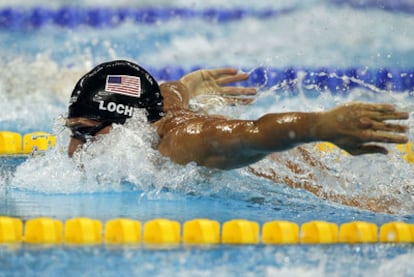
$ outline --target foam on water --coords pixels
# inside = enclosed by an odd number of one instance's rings
[[[244,20],[244,25],[236,22],[223,26],[211,24],[207,31],[200,32],[196,35],[183,32],[171,39],[170,48],[159,47],[155,53],[150,53],[143,58],[150,64],[156,64],[160,58],[170,64],[183,63],[191,56],[192,60],[204,65],[210,65],[216,61],[211,56],[221,60],[223,64],[229,64],[239,66],[254,65],[276,65],[280,67],[297,65],[305,67],[333,65],[337,67],[343,67],[347,65],[379,66],[394,65],[405,67],[411,66],[410,62],[406,59],[407,55],[412,55],[411,47],[407,38],[413,35],[413,31],[410,27],[413,23],[413,17],[401,17],[381,11],[371,12],[369,17],[362,11],[347,8],[339,9],[326,6],[315,5],[310,8],[299,9],[292,13],[265,20],[249,19]],[[193,22],[195,30],[204,30],[205,22]]]
[[[379,9],[370,11],[369,17],[363,10],[349,8],[348,6],[332,6],[323,1],[314,1],[303,3],[293,0],[292,12],[265,19],[248,18],[224,24],[195,19],[191,21],[192,28],[188,30],[188,20],[174,20],[164,23],[137,25],[127,22],[114,29],[96,30],[88,27],[71,30],[47,27],[38,30],[14,31],[12,37],[8,30],[0,32],[0,45],[4,49],[0,55],[6,61],[16,53],[23,55],[35,55],[39,53],[47,53],[61,64],[80,64],[83,57],[95,64],[106,59],[125,57],[131,58],[143,64],[155,67],[169,64],[190,67],[195,65],[214,66],[230,65],[244,67],[255,67],[259,65],[265,65],[282,67],[289,66],[309,67],[326,66],[345,67],[349,65],[376,67],[396,66],[402,68],[410,67],[413,56],[412,45],[414,18],[409,15],[390,13]],[[271,3],[268,7],[277,8],[285,4]],[[49,45],[59,45],[59,47],[49,47]]]

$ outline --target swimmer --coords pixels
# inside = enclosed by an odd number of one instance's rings
[[[323,112],[292,112],[267,114],[255,120],[228,119],[222,116],[212,115],[191,110],[189,104],[191,98],[204,94],[214,94],[228,96],[229,101],[237,101],[231,96],[247,96],[256,94],[256,88],[232,87],[227,85],[245,80],[250,76],[233,68],[205,69],[192,72],[184,76],[179,80],[158,85],[157,81],[143,68],[129,61],[117,60],[98,65],[78,81],[71,96],[66,124],[71,130],[72,134],[68,150],[69,157],[73,155],[87,140],[93,140],[94,136],[109,133],[113,124],[122,124],[133,115],[135,109],[144,109],[149,123],[155,128],[159,137],[157,148],[161,154],[182,165],[192,162],[205,167],[227,170],[249,166],[269,156],[277,162],[277,152],[285,151],[306,143],[322,141],[331,142],[352,155],[379,153],[386,154],[388,150],[378,143],[404,143],[408,142],[407,126],[389,121],[408,119],[408,113],[399,111],[392,105],[354,102],[345,104]],[[277,181],[277,176],[263,176]],[[259,175],[254,169],[250,170]]]

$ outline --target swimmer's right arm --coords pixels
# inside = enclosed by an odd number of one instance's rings
[[[374,143],[406,143],[408,140],[407,134],[408,128],[406,125],[389,122],[395,120],[405,120],[409,118],[409,114],[406,112],[397,111],[394,105],[388,104],[354,103],[350,103],[336,107],[329,111],[323,113],[318,122],[316,135],[317,139],[331,142],[351,154],[356,155],[374,153],[388,154],[386,148]]]
[[[354,155],[373,153],[387,153],[386,148],[375,143],[405,143],[408,139],[405,133],[408,129],[404,125],[389,123],[389,120],[401,120],[409,118],[407,113],[396,111],[392,105],[384,104],[350,103],[325,112],[319,112],[301,113],[295,112],[275,114],[267,114],[256,120],[232,120],[210,117],[195,117],[179,120],[177,125],[167,123],[158,130],[161,138],[159,149],[162,153],[178,163],[185,164],[193,161],[200,165],[215,168],[229,169],[245,166],[261,159],[270,153],[287,150],[300,144],[318,141],[329,141]]]
[[[390,123],[389,120],[403,120],[408,119],[408,113],[397,111],[393,105],[385,104],[381,104],[359,103],[355,102],[339,106],[331,110],[317,113],[291,113],[271,115],[266,115],[259,120],[260,129],[263,136],[261,145],[268,146],[269,149],[281,144],[278,142],[275,146],[267,136],[272,133],[272,130],[283,130],[284,135],[274,134],[282,144],[288,146],[300,143],[319,141],[327,141],[335,144],[352,155],[356,155],[372,153],[387,153],[386,148],[375,143],[406,143],[408,139],[406,135],[407,126],[399,124]]]

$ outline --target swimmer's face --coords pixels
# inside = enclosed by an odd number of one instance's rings
[[[84,144],[88,140],[92,141],[96,135],[101,135],[108,134],[112,128],[112,124],[117,122],[109,121],[98,121],[82,117],[76,118],[68,118],[65,123],[66,126],[71,129],[72,133],[72,137],[69,144],[68,153],[71,158],[72,156],[79,146]],[[119,125],[123,123],[118,122]]]
[[[95,135],[103,135],[109,133],[111,129],[112,124],[104,124],[101,122],[85,118],[71,118],[66,120],[66,126],[70,128],[72,132],[72,137],[69,144],[68,153],[69,157],[72,157],[76,150],[87,141],[87,139],[93,140]]]
[[[96,135],[109,133],[111,128],[112,122],[101,122],[85,118],[79,117],[81,118],[73,118],[67,119],[65,125],[71,129],[73,138],[86,142],[87,138],[92,137]]]

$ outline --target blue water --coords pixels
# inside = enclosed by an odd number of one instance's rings
[[[105,221],[120,216],[144,221],[160,217],[181,221],[205,217],[224,222],[237,217],[262,222],[278,219],[290,220],[299,224],[312,220],[327,220],[338,224],[355,220],[369,221],[379,225],[394,220],[414,223],[414,208],[413,169],[394,146],[388,146],[391,155],[352,158],[338,153],[325,154],[315,152],[314,145],[303,146],[328,167],[328,171],[314,169],[301,162],[295,151],[283,153],[283,158],[295,162],[315,174],[314,183],[323,186],[324,191],[342,194],[349,198],[361,196],[397,200],[390,214],[370,211],[319,198],[304,190],[294,189],[254,176],[247,168],[225,172],[206,170],[193,165],[177,166],[150,149],[154,134],[149,128],[134,124],[118,127],[101,142],[107,149],[92,145],[79,160],[70,160],[65,153],[69,135],[63,124],[68,98],[76,80],[97,63],[116,58],[126,58],[139,62],[161,77],[163,68],[173,72],[163,79],[176,78],[195,67],[218,67],[230,65],[249,71],[259,67],[278,69],[292,68],[305,70],[366,68],[376,70],[387,68],[412,72],[414,53],[414,18],[411,1],[263,1],[257,3],[210,1],[206,3],[188,3],[184,1],[158,1],[156,8],[177,7],[192,11],[241,10],[250,15],[228,20],[198,16],[148,22],[126,20],[118,24],[101,26],[88,21],[72,26],[50,23],[34,26],[13,21],[15,25],[7,25],[0,15],[0,119],[0,129],[25,133],[38,130],[52,132],[58,139],[56,148],[41,156],[18,158],[0,157],[0,214],[18,217],[24,220],[41,216],[49,216],[63,221],[80,215]],[[104,245],[79,247],[59,246],[32,246],[24,244],[11,246],[0,245],[0,276],[54,275],[109,276],[119,275],[224,276],[246,275],[263,276],[414,276],[413,245],[376,244],[366,245],[227,246],[222,245],[203,248],[182,246],[170,249],[148,249],[143,246],[108,247]],[[414,90],[394,91],[365,80],[362,86],[349,88],[343,93],[337,93],[323,87],[305,87],[298,74],[290,85],[270,87],[258,82],[260,90],[255,103],[248,106],[206,106],[210,111],[232,117],[255,118],[265,113],[295,110],[308,111],[323,110],[344,102],[355,100],[393,103],[412,114],[413,107],[412,94]],[[103,0],[73,4],[81,12],[95,7],[132,8],[148,7],[153,1],[142,2],[141,6],[126,0],[115,4]],[[46,2],[29,0],[26,6],[61,10],[66,7],[64,1]],[[273,164],[266,160],[255,165],[255,169],[273,166],[283,177],[292,175],[282,164]],[[0,8],[16,10],[15,2],[2,0]],[[285,12],[270,12],[271,16],[256,16],[265,10]],[[81,161],[87,170],[78,168]],[[413,128],[412,118],[406,123]],[[294,176],[298,182],[303,176]]]

